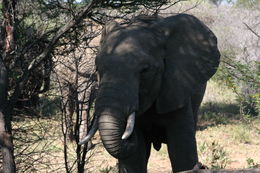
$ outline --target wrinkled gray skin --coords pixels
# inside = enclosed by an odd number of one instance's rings
[[[171,161],[173,172],[192,169],[198,161],[196,145],[195,133],[197,118],[197,112],[205,91],[206,81],[215,73],[219,63],[219,59],[220,55],[217,46],[217,40],[213,33],[201,22],[193,16],[185,14],[182,14],[165,18],[146,16],[140,16],[135,19],[129,24],[119,24],[115,22],[109,23],[105,28],[102,37],[100,52],[96,58],[96,64],[98,72],[100,75],[100,86],[95,105],[96,114],[98,117],[98,126],[102,141],[107,151],[113,156],[119,160],[119,168],[121,173],[147,173],[147,164],[152,143],[155,149],[159,150],[162,143],[166,143],[168,148],[169,156]],[[127,118],[133,112],[137,112],[133,134],[126,140],[121,139],[125,129]]]

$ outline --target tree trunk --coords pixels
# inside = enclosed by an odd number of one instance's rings
[[[8,117],[8,113],[7,106],[8,106],[7,101],[7,88],[8,84],[7,71],[5,67],[1,58],[0,56],[0,146],[3,157],[3,172],[6,173],[14,173],[16,170],[14,159],[13,146],[12,142],[11,127],[11,119],[10,114]]]
[[[6,65],[9,64],[12,57],[11,55],[14,50],[14,30],[15,14],[15,10],[16,0],[2,0],[2,12],[3,16],[2,31],[2,35],[3,45],[1,49],[3,53],[0,59],[0,146],[3,157],[2,167],[4,173],[12,173],[16,172],[16,168],[14,158],[14,153],[12,140],[11,115],[9,108],[9,105],[7,100],[8,88],[7,90],[8,84],[8,74]]]
[[[14,156],[12,140],[12,136],[10,132],[5,128],[6,126],[4,115],[1,111],[0,113],[0,143],[1,151],[3,158],[3,172],[6,173],[15,173],[16,171],[15,163],[14,160]]]

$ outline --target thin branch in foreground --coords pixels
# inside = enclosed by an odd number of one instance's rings
[[[259,38],[260,38],[260,35],[250,27],[247,23],[243,22],[243,23],[253,34]]]

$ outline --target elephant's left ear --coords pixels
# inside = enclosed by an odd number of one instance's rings
[[[199,87],[205,84],[213,75],[216,71],[219,64],[220,54],[217,47],[217,40],[215,36],[209,28],[196,18],[193,16],[185,14],[181,14],[175,16],[169,17],[154,25],[153,27],[164,36],[165,40],[161,43],[165,45],[166,54],[165,61],[165,69],[160,93],[156,103],[158,113],[166,113],[182,107],[196,90]]]

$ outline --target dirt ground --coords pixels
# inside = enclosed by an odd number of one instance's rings
[[[89,173],[91,172],[95,173],[99,173],[105,170],[107,170],[111,167],[116,167],[117,160],[112,157],[105,151],[101,148],[97,149],[99,150],[98,155],[95,154],[95,157],[91,160],[89,165],[93,165],[89,167]],[[170,173],[171,171],[171,166],[168,156],[164,156],[164,154],[161,154],[155,150],[152,150],[148,165],[148,173]],[[101,166],[97,169],[94,165],[99,165]]]
[[[206,142],[211,143],[208,141],[217,141],[221,147],[222,145],[226,153],[227,163],[224,169],[240,169],[249,167],[247,160],[249,158],[253,159],[254,163],[260,163],[260,155],[259,151],[260,147],[260,139],[259,135],[254,137],[258,137],[258,142],[257,140],[251,143],[238,143],[228,139],[230,136],[227,134],[218,134],[218,135],[209,133],[212,129],[203,131],[199,131],[197,135],[198,145],[198,149],[203,141],[205,143],[204,139],[207,138]],[[152,150],[148,165],[148,173],[171,173],[171,164],[169,160],[167,152],[166,145],[163,145],[162,149],[158,152],[154,149]],[[95,152],[98,151],[93,160],[88,164],[89,172],[98,173],[109,169],[116,166],[117,161],[106,152],[102,147],[98,147]],[[211,157],[210,154],[210,149],[205,156],[201,156],[202,152],[201,154],[199,150],[200,161],[210,167],[207,162],[209,162]],[[223,143],[219,142],[217,138],[221,141],[226,141]],[[224,131],[223,128],[218,128],[222,131]],[[220,161],[221,163],[221,158]]]

